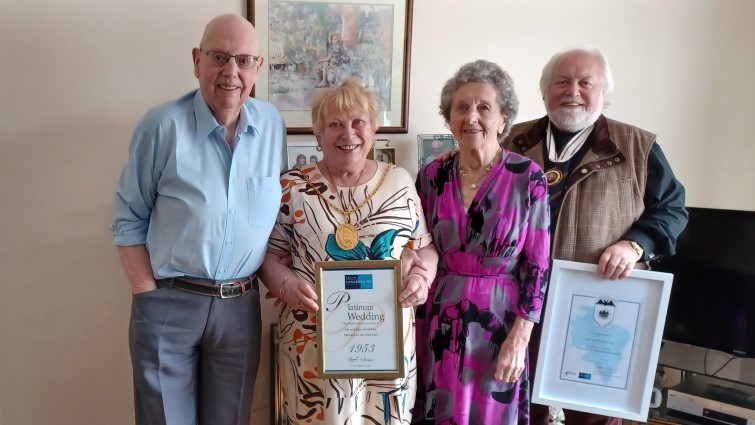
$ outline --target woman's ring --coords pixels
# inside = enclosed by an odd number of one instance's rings
[[[297,303],[296,307],[299,308],[301,303],[301,302],[300,298]]]
[[[619,264],[623,266],[626,266],[628,264],[626,260],[622,259]]]

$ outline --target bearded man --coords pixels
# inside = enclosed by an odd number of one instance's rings
[[[505,148],[533,159],[546,171],[550,197],[552,258],[597,264],[597,275],[611,280],[627,278],[634,268],[647,268],[648,262],[674,253],[677,238],[687,224],[684,188],[675,177],[653,134],[639,128],[606,118],[603,113],[613,91],[613,79],[606,57],[598,50],[591,47],[564,51],[553,56],[543,69],[540,86],[547,113],[544,118],[515,125],[504,143]],[[620,419],[565,409],[566,424],[571,425],[621,425]],[[530,343],[531,364],[530,377],[534,381],[541,328],[541,324],[535,324]],[[548,425],[548,406],[531,404],[531,425]]]

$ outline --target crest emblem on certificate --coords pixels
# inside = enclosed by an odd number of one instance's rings
[[[597,325],[604,327],[610,325],[614,318],[616,306],[612,299],[605,298],[601,298],[595,303],[593,317]]]

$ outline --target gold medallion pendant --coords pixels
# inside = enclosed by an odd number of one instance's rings
[[[359,234],[357,228],[349,222],[349,215],[359,210],[363,206],[369,202],[381,187],[384,180],[389,171],[393,169],[392,165],[388,164],[384,169],[379,181],[373,191],[360,203],[354,207],[347,210],[333,203],[321,193],[317,186],[312,183],[308,175],[299,168],[302,177],[306,182],[322,200],[335,210],[342,214],[346,223],[338,225],[335,232],[335,239],[337,244],[341,249],[348,250],[354,249],[357,245],[359,241]],[[351,192],[349,188],[349,197],[352,197]]]
[[[555,168],[552,168],[546,172],[546,177],[548,186],[552,186],[560,182],[563,177],[563,175],[561,171]]]
[[[358,240],[358,232],[355,226],[349,223],[345,223],[339,225],[336,230],[335,235],[337,245],[341,248],[345,250],[350,250],[356,247]]]

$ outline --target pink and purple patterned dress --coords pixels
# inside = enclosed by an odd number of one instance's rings
[[[547,185],[542,170],[530,159],[504,150],[503,158],[490,169],[468,210],[464,207],[460,184],[469,184],[458,176],[457,157],[444,162],[434,161],[420,170],[416,184],[428,226],[440,255],[437,276],[426,303],[417,310],[418,390],[413,416],[413,423],[460,425],[494,424],[529,425],[529,401],[528,358],[525,371],[514,384],[494,379],[499,350],[517,316],[539,322],[549,271],[549,214]]]

